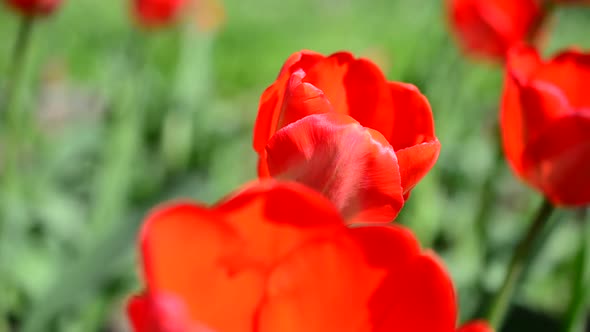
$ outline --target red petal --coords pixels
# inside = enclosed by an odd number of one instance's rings
[[[289,57],[283,66],[276,81],[264,91],[260,99],[259,110],[255,124],[254,137],[254,148],[257,152],[261,153],[264,149],[268,140],[277,129],[277,125],[282,107],[287,84],[291,75],[298,70],[306,70],[324,57],[323,55],[310,51],[305,50],[293,54]]]
[[[518,1],[508,0],[497,0],[493,1],[479,0],[455,0],[450,3],[451,23],[466,52],[501,61],[505,56],[508,49],[513,45],[535,36],[538,31],[531,31],[537,28],[538,21],[542,19],[543,13],[538,3],[534,0],[522,0]]]
[[[248,331],[253,322],[254,313],[261,298],[264,285],[264,276],[256,269],[232,271],[222,263],[225,257],[232,257],[240,252],[240,242],[234,231],[223,222],[225,216],[191,204],[179,204],[158,210],[149,217],[141,232],[141,246],[144,265],[144,271],[150,293],[166,295],[167,303],[175,303],[178,313],[161,313],[162,308],[157,308],[158,321],[163,317],[175,317],[182,316],[182,311],[186,311],[192,324],[198,324],[201,330],[203,324],[214,330],[229,331]],[[173,318],[165,320],[166,324],[180,324]],[[220,310],[220,308],[231,308],[231,310]]]
[[[37,16],[44,16],[52,14],[61,4],[61,0],[7,0],[4,2],[23,15],[32,17]]]
[[[150,320],[149,304],[148,300],[145,295],[141,294],[130,298],[127,305],[127,312],[133,331],[138,332],[149,332],[152,327],[152,323]]]
[[[385,76],[377,66],[368,60],[364,59],[356,59],[348,52],[339,52],[323,59],[307,70],[304,81],[311,84],[324,92],[336,112],[350,115],[362,125],[379,131],[386,137],[391,137],[393,119],[391,95]]]
[[[531,131],[526,129],[523,111],[521,104],[520,93],[521,87],[527,84],[530,78],[541,64],[541,60],[536,50],[526,46],[518,46],[511,49],[508,56],[506,73],[505,77],[500,116],[500,122],[503,146],[505,154],[510,165],[515,172],[520,174],[522,169],[522,153],[525,147],[525,143],[526,133]]]
[[[266,297],[261,307],[258,332],[302,332],[345,332],[372,331],[371,308],[368,304],[371,296],[377,289],[378,282],[386,273],[368,266],[358,246],[344,236],[340,240],[317,241],[301,248],[281,261],[272,272],[268,281]]]
[[[392,98],[394,114],[393,133],[391,137],[386,137],[396,151],[426,142],[431,141],[435,139],[433,115],[427,99],[414,85],[396,82],[390,82],[389,87]]]
[[[408,195],[411,189],[431,170],[438,158],[440,151],[440,142],[436,139],[433,141],[416,145],[397,151],[396,153],[398,161],[403,191],[404,195]]]
[[[278,124],[279,129],[306,116],[313,114],[319,114],[333,111],[333,107],[325,96],[323,92],[309,83],[302,82],[305,76],[303,71],[299,70],[292,74],[289,80],[284,97],[281,115]]]
[[[521,106],[524,124],[525,144],[530,141],[535,139],[546,127],[559,118],[572,112],[569,106],[566,98],[563,94],[556,86],[540,81],[534,81],[528,85],[520,88],[520,96]]]
[[[364,128],[350,117],[334,113],[328,113],[317,115],[311,115],[278,131],[269,142],[267,149],[267,162],[270,176],[298,181],[322,193],[331,200],[347,220],[366,221],[390,221],[397,215],[403,204],[402,192],[397,160],[395,153],[390,145],[380,133]]]
[[[565,205],[582,206],[590,204],[590,116],[579,114],[564,117],[554,122],[541,134],[527,146],[523,154],[523,172],[526,179],[534,186],[543,191],[554,204]]]
[[[460,328],[459,328],[457,332],[494,332],[494,331],[486,322],[482,321],[475,321],[467,323]]]
[[[382,226],[356,227],[351,229],[352,233],[364,249],[369,264],[374,267],[383,269],[388,272],[369,303],[375,332],[402,331],[425,332],[454,332],[456,317],[456,301],[452,284],[448,274],[438,259],[431,253],[421,253],[418,243],[410,231],[400,226]]]
[[[306,70],[325,57],[325,56],[319,53],[313,51],[307,50],[303,50],[292,54],[286,61],[280,71],[278,77],[280,77],[284,74],[289,76],[296,71],[301,69]]]
[[[269,268],[284,256],[303,244],[316,238],[332,237],[334,233],[341,232],[343,225],[342,219],[332,204],[318,193],[301,184],[289,182],[279,183],[273,180],[267,180],[260,183],[256,182],[215,206],[216,211],[224,214],[224,219],[233,229],[241,240],[241,257],[247,257],[243,262],[235,260],[231,264],[254,264],[265,269]]]
[[[520,44],[511,48],[508,53],[506,67],[507,76],[515,79],[518,83],[522,85],[527,83],[538,69],[542,66],[542,61],[538,52],[535,48],[524,44]]]
[[[540,80],[556,86],[566,95],[570,105],[576,108],[590,108],[590,96],[588,93],[588,83],[590,80],[590,53],[584,54],[573,50],[569,50],[560,54],[543,66],[542,65],[532,78],[535,80]]]
[[[481,14],[482,11],[481,4],[476,1],[470,0],[451,0],[450,5],[451,18],[450,22],[457,37],[465,52],[493,59],[502,60],[505,54],[506,47],[499,33]]]
[[[191,328],[227,331],[251,331],[267,280],[267,272],[287,255],[307,243],[322,239],[330,239],[338,234],[342,235],[345,229],[339,214],[327,200],[314,191],[296,183],[277,183],[271,180],[261,183],[255,183],[221,203],[211,210],[188,204],[180,204],[159,210],[149,217],[142,231],[141,240],[145,274],[150,294],[158,294],[174,301],[165,300],[165,304],[176,303],[181,305],[179,309],[163,313],[161,307],[156,310],[157,320],[160,324],[165,317],[177,317],[179,311],[187,310]],[[176,322],[184,320],[168,318],[164,321]]]
[[[259,103],[259,109],[254,127],[253,142],[253,146],[256,152],[261,153],[264,149],[269,139],[275,132],[279,117],[284,93],[284,86],[281,86],[281,82],[277,81],[266,89],[261,96]]]

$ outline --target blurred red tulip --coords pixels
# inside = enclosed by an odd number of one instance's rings
[[[404,202],[400,195],[407,197],[411,190],[426,174],[436,162],[440,149],[440,145],[435,135],[432,114],[428,101],[415,86],[397,82],[388,82],[382,72],[371,62],[365,59],[355,59],[350,53],[340,52],[327,57],[310,51],[302,51],[291,56],[284,65],[277,79],[262,95],[254,133],[254,147],[259,155],[259,177],[273,176],[301,181],[319,191],[327,194],[342,211],[347,218],[370,217],[369,221],[390,221],[396,216]],[[326,113],[332,115],[307,118],[313,115]]]
[[[28,16],[45,16],[50,14],[54,12],[58,7],[61,3],[61,0],[5,0],[6,3],[12,8],[23,15]]]
[[[133,11],[136,18],[141,25],[149,28],[164,26],[172,24],[178,19],[187,0],[133,0]]]
[[[146,282],[145,292],[129,300],[128,315],[135,331],[267,332],[373,332],[405,331],[420,332],[453,332],[455,327],[456,305],[454,291],[449,276],[437,258],[431,252],[424,253],[410,231],[398,226],[367,226],[347,228],[331,203],[319,194],[298,183],[280,183],[269,180],[251,185],[211,208],[190,204],[176,204],[161,208],[148,217],[140,234],[143,275]]]
[[[468,323],[460,328],[459,328],[457,332],[494,332],[494,331],[486,322],[482,321],[474,321],[469,323]]]
[[[222,0],[192,0],[192,7],[191,9],[194,14],[196,24],[199,30],[203,32],[210,32],[218,30],[223,24],[226,18],[225,8],[223,4]]]
[[[448,0],[448,6],[450,26],[463,50],[468,54],[498,61],[503,61],[509,48],[514,45],[527,40],[531,41],[537,37],[544,14],[539,0]]]
[[[535,49],[523,45],[511,50],[507,61],[507,70],[501,110],[501,124],[504,150],[510,165],[514,172],[532,186],[539,190],[553,203],[559,205],[581,206],[590,204],[590,94],[588,94],[588,82],[590,82],[590,53],[583,53],[573,50],[565,51],[548,61],[543,61]]]

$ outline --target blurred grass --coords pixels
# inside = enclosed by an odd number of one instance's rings
[[[399,220],[414,229],[426,247],[435,247],[445,259],[459,292],[463,320],[481,311],[481,299],[498,286],[514,243],[525,227],[526,218],[540,198],[513,178],[505,166],[494,183],[500,197],[492,203],[493,215],[484,235],[492,254],[489,264],[482,264],[482,243],[474,220],[480,187],[493,164],[493,132],[502,80],[500,69],[462,58],[447,31],[442,4],[436,1],[392,0],[353,1],[345,0],[225,1],[226,22],[219,32],[197,32],[193,24],[151,33],[137,31],[130,20],[126,1],[67,0],[57,16],[38,22],[25,82],[29,88],[23,99],[26,111],[33,115],[35,132],[21,150],[19,180],[4,177],[0,191],[0,315],[0,329],[38,331],[126,331],[122,308],[127,295],[137,289],[134,238],[142,216],[157,203],[170,198],[189,197],[211,203],[255,176],[256,157],[251,147],[251,133],[261,92],[272,82],[287,55],[304,48],[326,53],[344,49],[375,60],[391,79],[415,83],[428,97],[435,115],[437,133],[443,147],[436,169],[415,189]],[[527,309],[561,319],[571,298],[568,290],[573,279],[580,227],[566,211],[529,271],[527,286],[519,293],[516,301]],[[573,43],[589,49],[590,10],[570,8],[559,10],[547,37],[548,54]],[[0,10],[0,83],[6,82],[11,46],[19,20],[4,8]],[[0,136],[0,162],[11,137]]]

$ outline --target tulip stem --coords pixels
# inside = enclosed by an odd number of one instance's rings
[[[499,332],[509,308],[510,303],[518,283],[526,265],[532,249],[539,236],[547,224],[554,209],[554,206],[549,201],[545,199],[535,215],[524,238],[520,241],[515,250],[500,290],[496,293],[487,316],[489,323]]]
[[[24,72],[24,68],[32,34],[34,19],[25,15],[21,19],[18,30],[15,43],[12,51],[10,67],[8,69],[8,80],[4,104],[5,106],[4,111],[6,112],[5,116],[11,121],[16,121],[16,115],[12,114],[18,100],[18,95]]]
[[[474,223],[476,225],[479,237],[483,244],[487,243],[486,233],[487,235],[487,226],[491,215],[491,211],[496,193],[495,186],[503,168],[504,164],[504,155],[500,140],[497,134],[495,136],[495,144],[493,160],[493,164],[483,184],[479,200],[479,204],[477,210]],[[484,256],[484,264],[486,264],[487,259],[487,255]]]
[[[575,260],[576,266],[571,293],[571,300],[567,314],[563,330],[565,332],[581,332],[585,331],[585,326],[587,315],[587,310],[590,303],[590,274],[590,220],[586,220],[589,213],[588,208],[584,208],[578,211],[577,218],[583,231],[580,232],[580,248]]]

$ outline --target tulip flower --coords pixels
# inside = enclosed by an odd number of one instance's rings
[[[152,28],[164,26],[172,24],[178,19],[187,0],[133,0],[133,12],[138,22],[143,26]]]
[[[452,283],[447,272],[433,253],[421,250],[414,236],[409,230],[397,225],[371,225],[348,228],[336,208],[320,194],[300,184],[267,180],[246,187],[211,208],[187,202],[160,207],[147,218],[140,233],[141,264],[145,286],[145,291],[129,300],[128,313],[135,332],[201,331],[214,332],[250,331],[289,332],[370,332],[374,331],[451,332],[455,330],[456,302]]]
[[[423,178],[436,162],[440,149],[440,145],[435,135],[432,114],[428,101],[414,85],[396,82],[388,82],[377,66],[365,59],[355,59],[350,53],[342,52],[326,56],[308,51],[302,51],[292,55],[282,68],[277,79],[262,95],[254,132],[254,149],[259,153],[259,176],[263,178],[271,176],[301,182],[327,195],[347,219],[353,221],[390,221],[396,216],[413,187]]]
[[[59,6],[62,0],[5,0],[6,3],[13,9],[21,14],[25,16],[33,17],[40,16],[45,16],[49,15],[55,11]]]
[[[537,37],[541,23],[545,15],[539,0],[448,0],[449,23],[452,31],[461,47],[467,54],[502,62],[509,48],[514,45],[526,41],[532,41]]]
[[[535,49],[525,46],[519,46],[511,50],[508,58],[501,110],[501,123],[503,147],[510,166],[516,175],[545,195],[554,205],[581,206],[590,204],[590,98],[587,88],[590,77],[590,53],[584,53],[574,50],[567,50],[546,61],[541,58]]]

